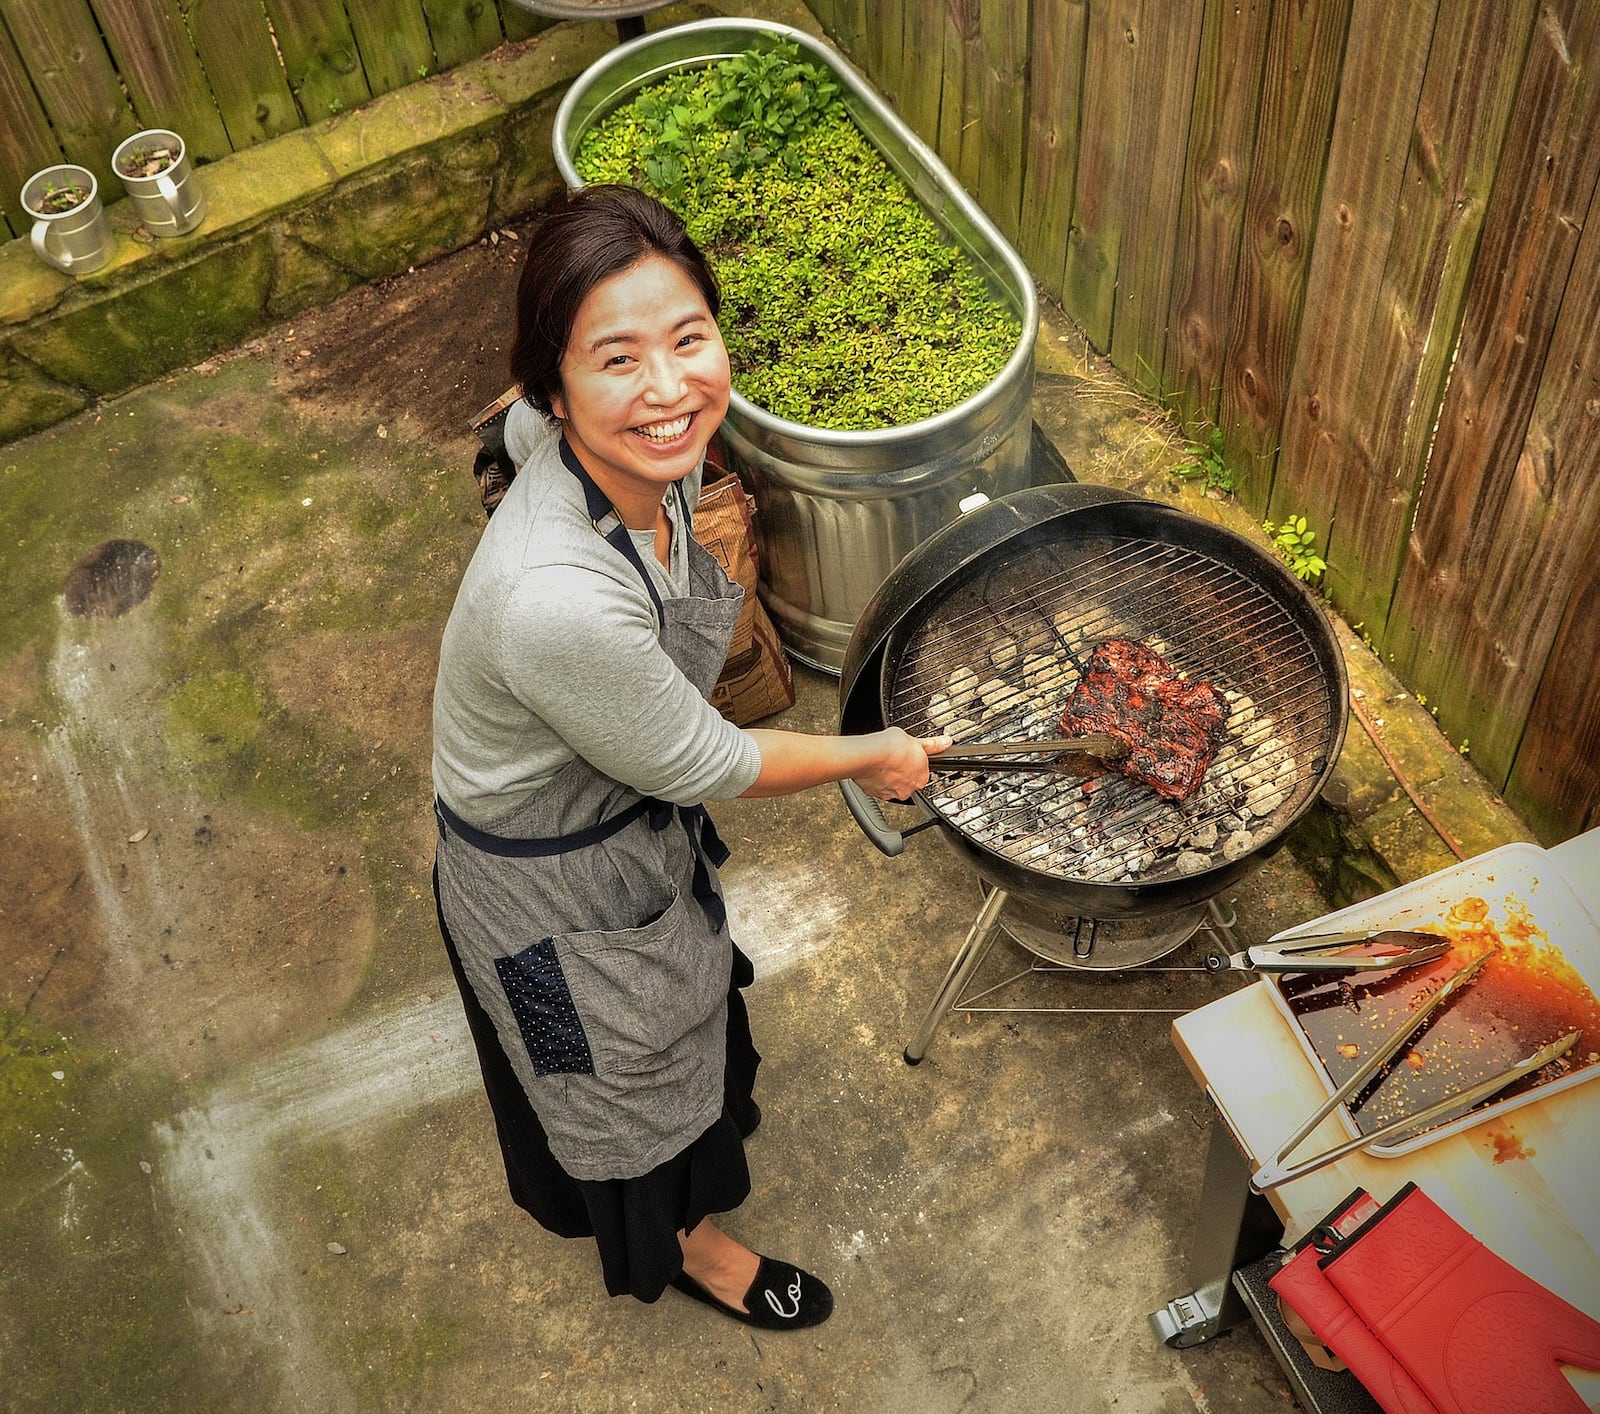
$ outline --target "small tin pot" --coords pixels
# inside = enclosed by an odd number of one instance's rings
[[[32,220],[31,243],[37,255],[54,268],[73,275],[87,274],[105,265],[113,252],[114,238],[99,197],[96,179],[88,169],[74,164],[59,164],[40,170],[28,178],[21,190],[21,203]],[[53,195],[68,187],[87,193],[63,210],[50,210]]]
[[[171,130],[151,129],[136,133],[119,144],[113,153],[112,164],[143,225],[156,237],[169,237],[183,235],[195,229],[205,218],[206,202],[181,137]],[[147,175],[129,172],[128,167],[143,148],[170,153],[172,158],[158,171]]]

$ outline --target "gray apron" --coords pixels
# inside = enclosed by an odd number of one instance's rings
[[[726,1011],[733,955],[716,869],[728,855],[702,806],[678,807],[643,795],[576,758],[520,808],[488,830],[475,829],[436,801],[440,832],[437,865],[441,909],[468,979],[546,1132],[552,1154],[573,1178],[598,1181],[640,1176],[689,1146],[723,1111]],[[624,526],[605,537],[637,568],[655,604],[662,650],[702,693],[708,696],[723,666],[744,593],[689,533],[690,513],[680,485],[680,529],[687,542],[689,593],[662,600]],[[612,508],[563,441],[562,459],[584,485],[591,520],[600,523]]]

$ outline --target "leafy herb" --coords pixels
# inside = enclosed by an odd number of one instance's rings
[[[1234,490],[1233,472],[1224,459],[1224,445],[1221,430],[1214,427],[1209,432],[1204,446],[1196,445],[1192,448],[1188,459],[1174,469],[1174,475],[1189,480],[1204,478],[1205,489],[1230,496]]]
[[[724,297],[722,323],[738,392],[776,416],[814,427],[854,430],[900,425],[935,415],[969,398],[995,378],[1016,347],[1021,327],[994,298],[962,252],[952,245],[845,112],[837,84],[823,67],[800,62],[798,47],[788,40],[699,70],[680,71],[651,86],[586,134],[575,160],[586,182],[626,182],[650,191],[676,210],[715,268]]]
[[[1275,549],[1299,580],[1308,581],[1319,577],[1327,568],[1326,562],[1315,552],[1316,531],[1309,529],[1306,516],[1290,516],[1280,527],[1269,521],[1263,521],[1263,530],[1272,538]]]
[[[89,199],[88,188],[69,182],[65,183],[47,182],[43,191],[34,203],[40,214],[58,215],[71,211]]]
[[[176,163],[178,154],[176,149],[168,146],[138,145],[124,153],[119,168],[122,175],[135,178],[144,178],[158,175]]]

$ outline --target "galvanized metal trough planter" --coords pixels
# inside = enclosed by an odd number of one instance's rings
[[[980,392],[938,416],[892,428],[852,432],[814,428],[772,415],[734,392],[723,432],[758,507],[763,599],[793,657],[831,672],[839,671],[855,622],[882,580],[911,549],[959,514],[961,501],[979,492],[995,497],[1030,485],[1031,403],[1038,310],[1032,279],[1019,257],[931,150],[906,127],[840,54],[808,34],[784,25],[744,19],[712,19],[661,31],[619,46],[575,80],[559,109],[554,130],[555,161],[569,189],[584,185],[573,160],[586,132],[641,89],[678,69],[702,67],[736,55],[769,37],[793,40],[808,61],[825,65],[839,82],[846,110],[947,235],[966,253],[996,298],[1022,326],[1017,346],[998,375]]]

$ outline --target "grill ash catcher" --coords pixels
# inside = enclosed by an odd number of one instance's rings
[[[1324,787],[1343,745],[1348,713],[1346,670],[1334,636],[1317,602],[1274,556],[1240,535],[1177,509],[1106,487],[1064,482],[1028,489],[979,505],[922,543],[888,575],[857,621],[840,674],[840,730],[851,734],[896,725],[919,737],[951,733],[950,755],[969,759],[960,771],[940,772],[908,802],[922,817],[906,829],[892,827],[880,804],[846,781],[840,787],[859,827],[884,855],[899,856],[909,836],[932,827],[977,873],[987,896],[904,1056],[918,1064],[946,1012],[957,1010],[965,989],[1001,930],[1050,966],[1106,972],[1144,970],[1206,928],[1223,943],[1203,971],[1250,965],[1216,899],[1271,856]],[[1059,715],[1096,645],[1113,638],[1133,640],[1162,655],[1184,679],[1210,682],[1228,705],[1220,743],[1196,791],[1173,801],[1077,752],[1049,770],[1016,769],[1022,756],[1004,756],[986,771],[977,747],[1059,737]]]

